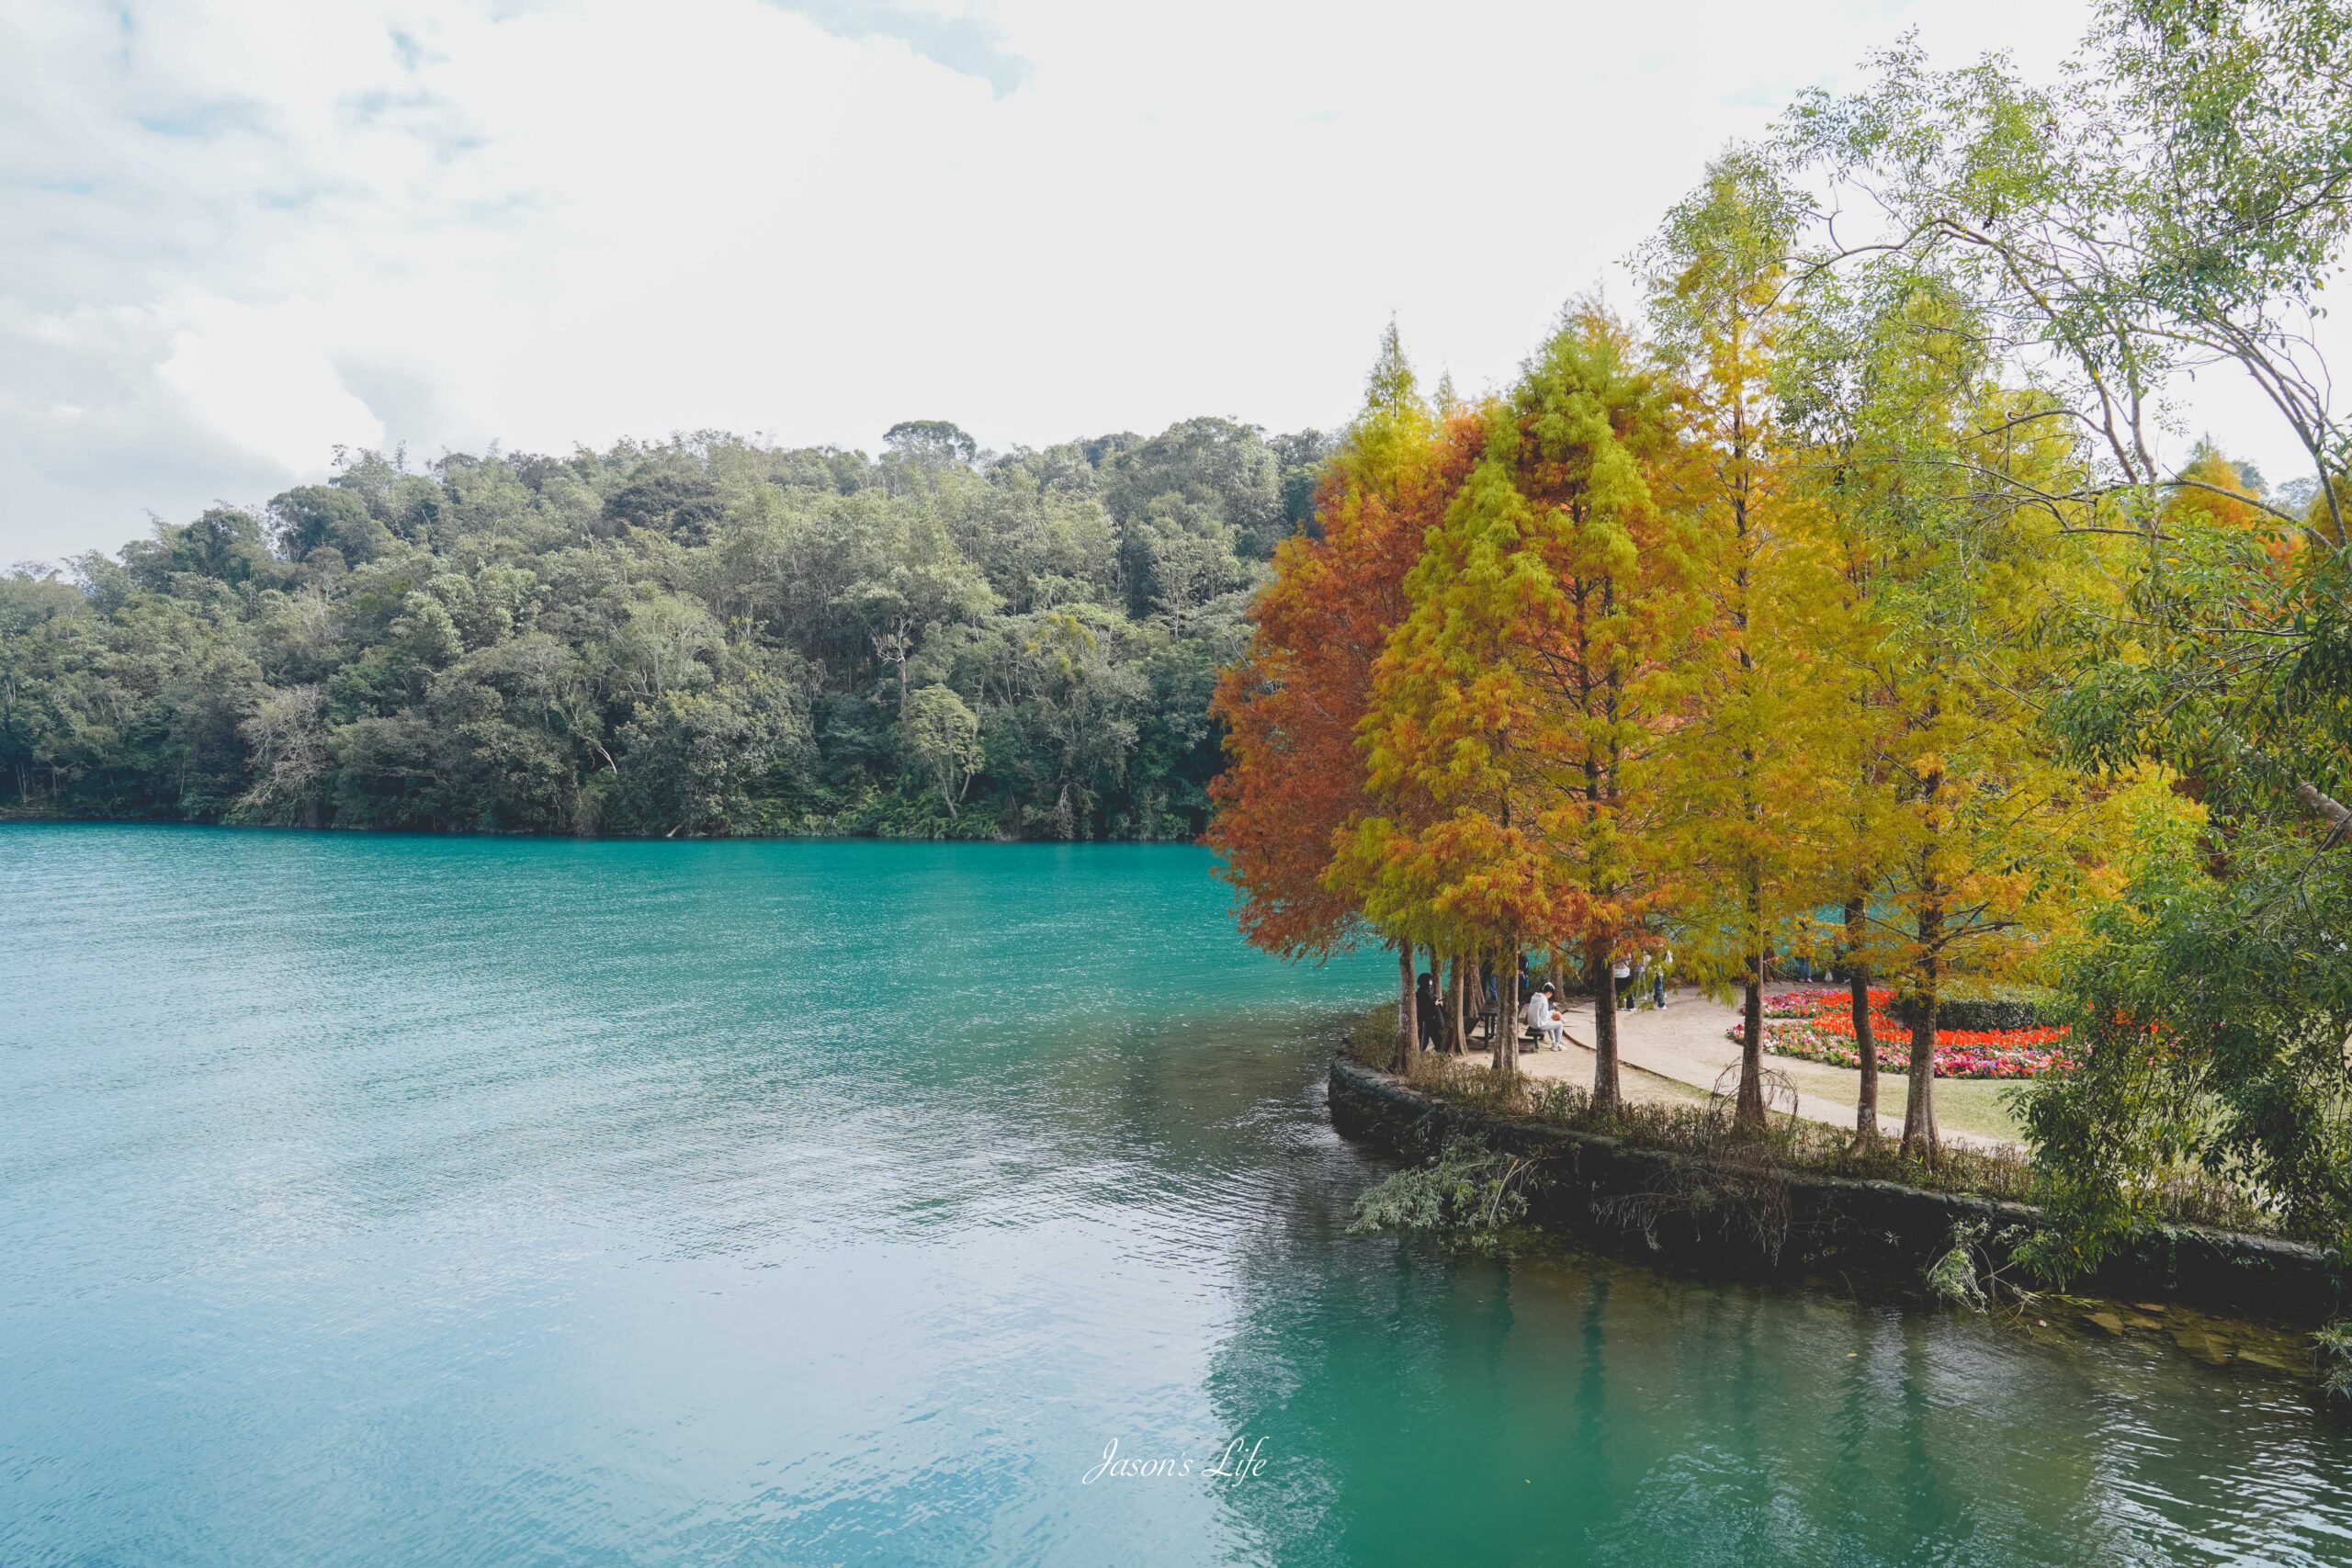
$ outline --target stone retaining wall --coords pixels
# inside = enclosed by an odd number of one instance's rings
[[[1750,1272],[1863,1271],[1917,1280],[1927,1265],[1948,1248],[1954,1224],[1973,1220],[2032,1226],[2041,1215],[2029,1206],[1880,1182],[1756,1170],[1521,1120],[1489,1117],[1431,1097],[1351,1060],[1335,1058],[1329,1075],[1330,1115],[1340,1133],[1413,1158],[1434,1153],[1452,1136],[1474,1134],[1492,1147],[1533,1157],[1544,1179],[1531,1198],[1531,1217],[1546,1227],[1612,1240],[1641,1250]],[[2299,1243],[2175,1226],[2148,1237],[2076,1288],[2126,1299],[2165,1298],[2206,1310],[2301,1325],[2323,1322],[2342,1313],[2346,1292],[2332,1256]]]

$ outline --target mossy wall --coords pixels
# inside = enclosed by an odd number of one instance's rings
[[[1987,1220],[1995,1230],[2039,1224],[2040,1213],[2029,1206],[1881,1182],[1805,1176],[1638,1146],[1616,1138],[1482,1114],[1437,1100],[1353,1061],[1338,1057],[1329,1071],[1330,1111],[1339,1132],[1408,1157],[1424,1157],[1457,1135],[1536,1159],[1542,1179],[1531,1201],[1531,1217],[1547,1228],[1611,1242],[1641,1253],[1754,1274],[1799,1274],[1830,1269],[1914,1281],[1949,1246],[1955,1224]],[[2161,1298],[2208,1310],[2287,1323],[2315,1324],[2343,1314],[2345,1292],[2333,1256],[2297,1243],[2188,1227],[2171,1227],[2144,1238],[2076,1289],[2126,1298]]]

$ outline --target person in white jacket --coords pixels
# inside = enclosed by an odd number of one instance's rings
[[[1566,1029],[1565,1021],[1554,1010],[1552,999],[1553,986],[1546,981],[1531,993],[1522,1012],[1523,1021],[1539,1037],[1539,1048],[1562,1049]]]

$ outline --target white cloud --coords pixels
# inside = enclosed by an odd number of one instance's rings
[[[0,559],[119,544],[150,509],[178,518],[219,498],[253,502],[324,468],[334,444],[554,448],[712,425],[869,447],[899,418],[951,417],[999,446],[1221,412],[1284,429],[1345,418],[1379,327],[1395,310],[1416,358],[1471,389],[1505,380],[1566,296],[1602,283],[1721,144],[1913,25],[1947,59],[2005,44],[2047,64],[2081,31],[2083,0],[1792,0],[1788,4],[1337,6],[1205,0],[1177,7],[1022,0],[959,6],[762,0],[130,0],[119,12],[71,0],[0,1]]]
[[[337,324],[315,302],[299,299],[265,307],[202,297],[170,313],[184,323],[173,334],[170,355],[155,370],[155,379],[229,443],[291,472],[302,470],[337,443],[381,445],[387,434],[382,421],[347,386],[326,349]]]

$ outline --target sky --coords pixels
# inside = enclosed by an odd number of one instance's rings
[[[219,502],[247,506],[330,472],[336,447],[556,451],[707,428],[871,450],[899,419],[950,418],[999,450],[1215,413],[1279,430],[1343,423],[1392,316],[1417,367],[1471,393],[1506,383],[1567,299],[1597,288],[1633,302],[1624,260],[1727,141],[1758,134],[1801,87],[1859,82],[1859,62],[1907,29],[1952,63],[1998,47],[2041,71],[2069,51],[2088,17],[2080,0],[1674,0],[1422,5],[985,0],[964,6],[835,0],[0,0],[0,564],[108,547]]]

